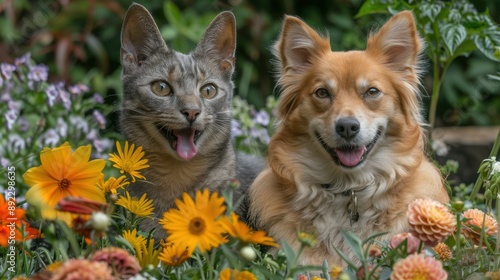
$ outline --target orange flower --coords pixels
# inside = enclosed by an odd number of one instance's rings
[[[456,224],[455,216],[451,213],[445,205],[431,199],[417,199],[409,205],[407,214],[410,227],[410,232],[416,237],[422,241],[428,246],[434,246],[438,243],[443,241],[454,232]]]
[[[115,247],[107,247],[95,252],[91,259],[93,261],[106,263],[110,269],[112,269],[114,276],[118,279],[128,279],[133,276],[137,275],[140,271],[141,267],[137,259],[131,255],[130,255],[128,251],[124,249]]]
[[[485,214],[484,212],[478,209],[469,209],[463,213],[463,217],[467,219],[465,222],[462,222],[462,228],[461,232],[466,238],[472,241],[475,245],[479,245],[481,236],[481,231],[483,224],[484,219],[484,235],[486,238],[489,237],[496,236],[498,232],[498,224],[495,218]],[[483,240],[482,244],[485,245]]]
[[[433,247],[433,249],[440,260],[444,261],[451,260],[453,256],[452,252],[450,248],[450,247],[443,243],[440,243]]]
[[[184,248],[188,247],[190,256],[197,247],[202,252],[218,247],[227,241],[223,236],[224,230],[221,223],[220,215],[225,211],[224,198],[219,196],[216,192],[210,193],[207,188],[203,191],[197,191],[196,196],[194,201],[187,193],[183,193],[183,200],[176,199],[177,210],[173,208],[166,212],[163,217],[159,222],[168,233],[167,241]]]
[[[56,269],[50,279],[53,280],[95,280],[93,279],[110,280],[115,279],[112,275],[111,269],[104,263],[98,262],[82,259],[70,259],[62,264],[59,268]]]
[[[407,254],[412,254],[416,252],[417,252],[420,242],[421,241],[410,233],[400,233],[395,235],[390,239],[389,246],[392,250],[399,246],[402,242],[406,240],[406,250]]]
[[[16,208],[16,201],[10,199],[7,201],[5,200],[3,195],[0,193],[0,247],[7,247],[7,245],[13,245],[11,240],[19,241],[23,241],[23,236],[20,231],[22,219],[25,213],[25,210],[21,208]]]
[[[406,258],[398,261],[394,264],[392,274],[391,272],[390,279],[393,280],[411,280],[415,279],[438,280],[444,280],[448,277],[446,272],[443,268],[441,262],[431,257],[420,254],[412,254]]]
[[[251,229],[244,223],[240,221],[238,215],[233,212],[230,217],[226,217],[226,218],[222,220],[222,225],[229,235],[239,240],[244,243],[261,244],[268,246],[278,246],[271,237],[266,236],[266,232],[259,230],[260,231],[255,231]]]
[[[106,162],[107,161],[100,159],[90,160],[91,150],[91,145],[79,147],[73,153],[70,145],[67,142],[62,145],[54,149],[46,148],[40,153],[41,165],[37,167],[30,168],[23,176],[25,183],[32,187],[26,192],[26,198],[29,204],[40,207],[42,218],[51,220],[59,219],[71,226],[71,221],[76,215],[66,212],[62,212],[55,209],[57,203],[62,199],[69,196],[80,197],[99,202],[105,202],[105,197],[101,190],[96,186]]]
[[[169,266],[178,266],[182,264],[188,259],[192,256],[191,255],[187,247],[182,247],[174,245],[176,244],[171,243],[169,244],[164,246],[163,250],[161,252],[158,257],[162,262]]]
[[[254,274],[248,271],[240,271],[227,268],[221,271],[219,280],[255,280],[257,279]]]

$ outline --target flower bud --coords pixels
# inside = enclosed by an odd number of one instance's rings
[[[102,212],[97,212],[93,213],[90,220],[91,220],[91,222],[92,228],[98,231],[107,231],[111,223],[111,221],[110,217]]]
[[[239,252],[243,259],[247,260],[248,261],[253,261],[255,260],[257,256],[255,250],[250,246],[243,246],[239,251]]]

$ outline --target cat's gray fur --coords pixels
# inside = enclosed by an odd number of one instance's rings
[[[242,182],[243,188],[238,191],[242,193],[262,167],[262,162],[242,155],[238,155],[239,162],[243,162],[245,167],[239,166],[240,173],[236,176],[236,158],[231,141],[231,109],[233,90],[232,76],[234,71],[236,39],[235,18],[231,12],[222,12],[211,23],[194,51],[187,55],[175,51],[166,46],[150,13],[141,5],[133,4],[129,9],[125,18],[122,30],[121,60],[122,64],[123,101],[121,115],[121,131],[127,140],[144,148],[150,167],[142,172],[148,182],[139,182],[127,187],[132,195],[139,197],[146,192],[148,199],[153,199],[155,217],[160,219],[165,211],[174,206],[175,199],[180,197],[184,191],[192,195],[199,189],[208,188],[216,190],[226,187],[229,180],[236,177]],[[164,97],[154,93],[153,84],[160,81],[167,83],[172,92]],[[213,85],[218,93],[212,98],[203,98],[200,92],[207,85]],[[148,222],[143,229],[149,230],[157,226],[157,219]],[[165,84],[156,84],[156,92],[159,88],[166,89]]]

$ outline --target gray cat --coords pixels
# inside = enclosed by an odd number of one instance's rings
[[[235,61],[236,32],[234,15],[230,12],[221,12],[211,23],[194,51],[187,55],[177,52],[166,46],[150,13],[142,5],[132,4],[125,17],[121,37],[121,53],[123,93],[123,100],[121,116],[121,130],[127,140],[144,148],[150,167],[143,172],[148,182],[137,183],[128,187],[131,194],[138,197],[147,192],[147,197],[154,200],[154,212],[156,218],[162,217],[163,212],[174,206],[175,199],[181,197],[183,191],[193,195],[196,190],[207,188],[219,190],[227,186],[229,180],[235,177],[239,179],[244,187],[249,185],[262,166],[261,161],[236,158],[231,141],[231,106],[234,86],[232,80]],[[157,226],[157,219],[148,222],[143,229],[149,230]],[[239,164],[237,177],[236,162],[243,162]]]

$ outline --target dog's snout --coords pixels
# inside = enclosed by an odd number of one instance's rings
[[[360,124],[358,120],[356,118],[352,117],[345,117],[340,119],[336,121],[335,127],[337,134],[341,136],[343,138],[348,140],[354,138],[360,130]]]

